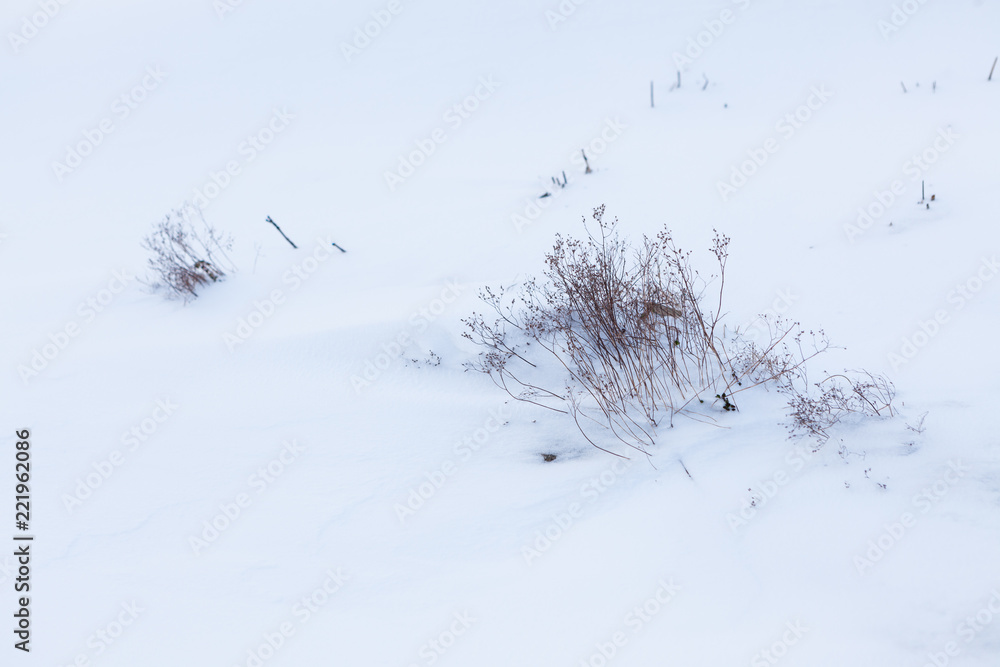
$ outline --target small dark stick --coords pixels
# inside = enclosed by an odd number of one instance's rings
[[[678,69],[677,74],[677,88],[679,89],[681,86],[681,73]]]
[[[585,174],[589,174],[592,173],[592,169],[589,165],[589,161],[586,156],[585,151],[584,149],[581,149],[581,151],[583,158],[585,162],[586,169],[585,170]]]
[[[922,180],[921,188],[922,196],[921,202],[925,201],[925,182]]]
[[[904,83],[901,80],[901,85],[904,93],[907,93],[907,90]]]
[[[335,243],[330,244],[334,247],[335,247],[343,253],[346,253],[346,250],[345,250],[340,246],[336,243]]]
[[[272,219],[269,215],[266,219],[266,221],[274,226],[285,239],[293,248],[297,249],[297,246],[295,245]]]
[[[702,75],[705,77],[705,82],[703,86],[702,91],[704,91],[707,87],[709,83],[709,81],[707,75],[703,75],[705,74]]]
[[[650,96],[651,108],[655,108],[654,99],[654,84],[652,80],[650,83]]]
[[[1000,59],[1000,55],[996,57],[992,66],[990,72],[988,79],[988,81],[991,81],[998,59]]]
[[[562,171],[563,181],[562,186],[564,187],[567,185],[568,181],[565,171],[564,170]]]

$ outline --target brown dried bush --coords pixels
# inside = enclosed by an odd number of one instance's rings
[[[470,368],[487,374],[514,398],[570,415],[589,443],[607,452],[590,435],[591,426],[608,429],[620,442],[643,453],[656,442],[657,429],[680,414],[702,421],[715,421],[710,411],[694,410],[708,399],[724,411],[737,410],[736,395],[766,383],[798,386],[788,378],[797,377],[806,361],[830,347],[823,338],[808,352],[801,348],[801,331],[794,337],[797,347],[787,345],[797,323],[773,322],[761,346],[734,330],[727,333],[721,322],[729,238],[716,232],[710,250],[715,259],[716,273],[704,279],[692,266],[689,253],[677,247],[668,228],[634,246],[619,236],[617,220],[606,221],[604,206],[595,209],[583,240],[559,236],[546,258],[545,282],[529,279],[513,290],[482,289],[479,297],[494,311],[489,318],[478,312],[466,319],[464,336],[484,349]]]
[[[147,261],[152,275],[144,282],[155,289],[163,291],[168,298],[181,298],[186,302],[198,297],[198,290],[207,285],[221,280],[235,268],[226,253],[232,246],[232,238],[222,234],[206,223],[199,209],[191,205],[186,205],[180,209],[175,210],[153,226],[153,230],[141,243],[151,254]]]

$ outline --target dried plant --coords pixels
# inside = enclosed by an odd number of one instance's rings
[[[221,280],[235,268],[227,254],[233,245],[231,237],[222,234],[206,223],[199,209],[187,203],[181,208],[172,212],[153,226],[153,230],[142,242],[142,246],[151,252],[148,263],[152,276],[145,282],[153,288],[163,291],[168,298],[181,298],[186,302],[196,298],[201,287]]]
[[[927,428],[923,425],[929,412],[927,410],[919,416],[919,417],[916,425],[911,425],[907,423],[905,428],[921,436]]]
[[[770,335],[761,347],[736,331],[727,335],[720,324],[729,238],[716,232],[710,249],[718,272],[704,279],[691,265],[689,253],[678,248],[667,228],[652,238],[646,237],[635,247],[620,237],[615,221],[605,221],[603,206],[594,210],[591,223],[583,222],[588,236],[583,240],[558,236],[552,251],[547,254],[544,284],[530,278],[513,291],[484,289],[479,296],[496,313],[488,319],[477,312],[465,320],[465,337],[486,349],[470,367],[487,374],[514,398],[570,415],[590,443],[603,450],[588,434],[592,426],[604,427],[626,445],[644,453],[655,443],[657,428],[681,414],[701,420],[714,420],[710,414],[693,410],[710,395],[723,410],[737,410],[734,396],[751,388],[795,374],[805,361],[826,349],[824,340],[809,354],[785,344],[796,324],[784,322],[769,322]],[[702,305],[710,296],[713,308]]]
[[[804,367],[784,376],[778,384],[779,391],[788,396],[789,416],[785,424],[790,437],[811,437],[821,445],[829,439],[829,429],[851,414],[873,417],[893,417],[896,413],[892,403],[895,396],[895,388],[892,382],[883,376],[864,371],[846,371],[842,374],[828,375],[822,380],[810,386]]]

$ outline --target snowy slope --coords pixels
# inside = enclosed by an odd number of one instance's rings
[[[7,185],[0,225],[5,471],[14,466],[14,430],[32,430],[32,655],[5,646],[3,664],[114,665],[771,665],[995,665],[1000,649],[1000,450],[988,419],[998,399],[995,167],[1000,74],[988,83],[1000,10],[984,2],[919,3],[799,1],[411,3],[407,0],[323,4],[184,0],[150,5],[112,0],[60,4],[10,0],[1,11],[6,30],[3,181]],[[479,289],[537,275],[555,233],[580,233],[580,219],[602,203],[633,238],[669,223],[680,244],[704,255],[714,227],[732,237],[727,293],[730,322],[744,324],[769,307],[826,332],[837,346],[816,368],[867,368],[895,379],[902,416],[840,429],[821,451],[786,439],[779,395],[755,393],[716,428],[681,419],[650,458],[624,464],[588,446],[570,421],[511,401],[486,378],[463,370],[476,351],[459,335]],[[166,301],[141,286],[149,226],[185,201],[201,200],[207,221],[233,235],[238,272],[188,305]],[[1,608],[14,611],[14,559],[0,556]],[[564,170],[570,183],[550,199],[537,199]],[[300,247],[293,250],[264,220],[269,214]],[[579,149],[586,148],[595,173],[584,175]],[[936,201],[919,207],[921,180]],[[927,412],[924,434],[906,429]]]

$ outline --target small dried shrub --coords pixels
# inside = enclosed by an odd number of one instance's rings
[[[822,380],[810,386],[804,367],[793,373],[785,375],[778,384],[778,390],[788,397],[789,415],[785,425],[791,437],[811,437],[821,445],[830,438],[829,429],[851,414],[872,417],[893,417],[896,413],[892,403],[895,396],[895,388],[892,382],[883,376],[864,371],[846,371],[842,374],[828,375]]]
[[[152,253],[147,262],[152,275],[145,282],[153,288],[163,291],[168,298],[181,298],[186,302],[198,297],[198,290],[209,284],[220,281],[235,268],[227,254],[232,246],[232,238],[219,232],[206,223],[199,209],[191,205],[186,205],[180,209],[172,212],[153,226],[152,230],[142,242],[142,246]]]

